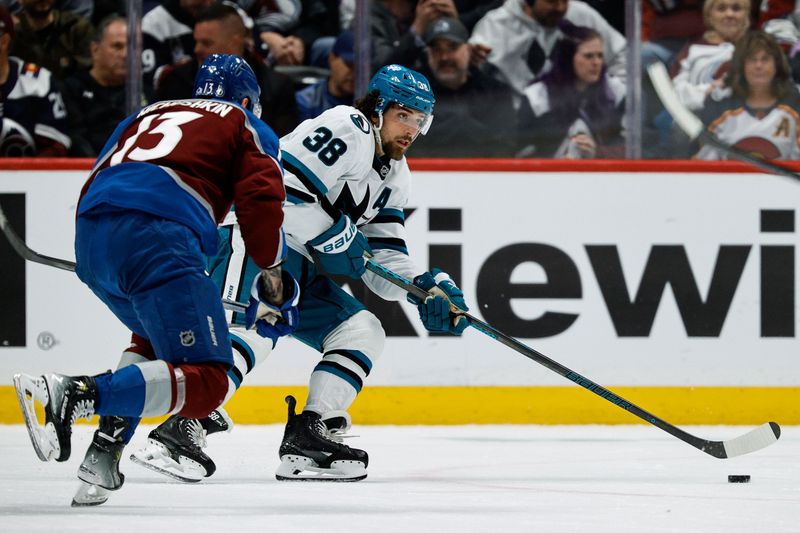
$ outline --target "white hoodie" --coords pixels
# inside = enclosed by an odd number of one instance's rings
[[[563,33],[557,28],[545,28],[522,10],[523,0],[506,0],[502,6],[490,11],[476,24],[469,43],[486,45],[493,48],[487,60],[496,67],[504,77],[506,82],[521,94],[539,73],[532,73],[526,64],[528,51],[535,38],[547,56]],[[601,35],[604,46],[604,57],[609,75],[617,77],[624,82],[626,74],[626,39],[617,31],[594,9],[580,0],[570,0],[564,19],[577,26],[585,26],[593,29]],[[548,60],[540,73],[546,72],[551,66]]]

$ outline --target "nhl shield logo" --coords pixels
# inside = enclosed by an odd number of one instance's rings
[[[193,331],[189,330],[190,331],[184,331],[180,332],[180,339],[182,345],[187,347],[195,345],[195,337]]]

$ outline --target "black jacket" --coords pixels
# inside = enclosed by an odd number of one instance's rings
[[[409,157],[514,157],[518,147],[518,130],[516,114],[513,107],[511,88],[475,67],[470,67],[468,81],[461,89],[454,91],[438,83],[430,68],[426,66],[421,71],[430,81],[435,98],[433,113],[434,119],[428,135],[418,137],[409,151]]]
[[[292,131],[299,124],[293,84],[291,78],[275,71],[246,54],[244,57],[253,69],[261,87],[262,120],[270,126],[275,132],[280,137]],[[195,60],[181,64],[165,67],[157,81],[155,101],[191,98],[198,66]]]
[[[114,87],[102,87],[85,69],[64,80],[62,92],[68,114],[72,144],[70,154],[79,157],[96,157],[115,128],[126,117],[125,106],[125,85]]]

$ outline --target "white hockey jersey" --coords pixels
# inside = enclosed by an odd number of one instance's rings
[[[517,93],[521,93],[537,77],[551,69],[549,58],[539,72],[531,72],[526,61],[529,51],[535,39],[548,59],[556,43],[564,37],[560,29],[545,27],[523,11],[522,4],[524,0],[506,0],[501,6],[489,11],[476,24],[468,41],[472,44],[480,44],[492,48],[487,61],[496,67],[505,80]],[[568,4],[564,19],[577,26],[585,26],[595,30],[602,36],[604,56],[609,75],[617,77],[624,82],[626,78],[626,38],[616,30],[591,6],[579,0],[571,0]]]
[[[421,273],[408,255],[404,222],[404,209],[407,204],[410,184],[410,172],[405,158],[397,161],[375,155],[376,140],[371,123],[360,111],[350,106],[337,106],[312,119],[304,121],[291,133],[281,138],[281,152],[285,173],[286,197],[284,226],[288,245],[310,259],[306,243],[327,230],[343,211],[367,237],[374,254],[374,261],[409,279]],[[387,300],[403,300],[407,293],[368,271],[362,279],[369,288]]]
[[[736,98],[729,98],[714,103],[704,112],[709,119],[708,130],[725,143],[749,153],[766,159],[793,160],[800,159],[799,129],[800,123],[800,114],[796,107],[780,102],[768,110],[761,111],[751,110]],[[711,146],[705,144],[697,154],[695,158],[707,160],[725,160],[728,156]]]
[[[732,57],[735,45],[725,42],[720,44],[695,43],[689,46],[687,56],[680,61],[680,69],[678,73],[673,79],[674,86],[680,100],[688,109],[697,110],[702,108],[712,82],[720,78],[726,73],[728,64]]]

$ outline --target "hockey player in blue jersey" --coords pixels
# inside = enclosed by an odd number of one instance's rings
[[[257,271],[250,280],[247,324],[274,341],[296,327],[298,285],[281,267],[287,252],[282,224],[285,192],[276,136],[259,118],[259,87],[251,69],[239,56],[212,55],[203,63],[195,82],[195,99],[158,102],[123,120],[107,142],[81,192],[76,219],[76,273],[132,333],[132,344],[124,351],[117,370],[94,376],[14,375],[14,382],[34,449],[41,460],[67,461],[70,457],[72,424],[78,419],[100,414],[100,424],[77,474],[82,483],[72,505],[97,505],[107,500],[109,490],[120,489],[125,479],[119,471],[119,459],[141,417],[176,413],[202,419],[220,405],[227,395],[227,371],[234,365],[226,318],[215,284],[206,273],[206,258],[218,248],[217,227],[235,203],[242,233]],[[44,406],[45,425],[38,423],[34,401]]]
[[[406,300],[406,292],[365,270],[364,256],[406,277],[433,294],[425,302],[415,301],[426,329],[460,335],[468,323],[449,312],[449,301],[467,311],[462,293],[443,271],[422,272],[409,257],[404,226],[404,215],[411,175],[404,155],[415,139],[431,125],[434,97],[425,78],[418,73],[396,64],[382,67],[370,81],[367,95],[352,106],[338,106],[302,123],[280,141],[287,196],[284,225],[290,250],[284,267],[301,283],[300,326],[292,335],[323,354],[310,376],[308,398],[302,413],[295,415],[295,399],[288,396],[289,418],[279,453],[281,461],[275,476],[280,480],[316,480],[355,481],[366,478],[367,452],[343,445],[340,436],[352,426],[348,410],[383,349],[385,334],[377,317],[323,273],[338,274],[361,280],[374,292],[388,300]],[[187,481],[198,481],[215,470],[213,461],[201,450],[206,434],[185,428],[220,428],[217,424],[174,416],[150,433],[148,447],[135,453],[132,459],[159,472]],[[246,286],[257,271],[244,248],[233,216],[221,227],[222,247],[210,268],[224,294],[247,300]],[[235,367],[229,374],[229,394],[239,387],[244,376],[271,351],[272,346],[233,328]],[[242,323],[244,316],[233,315],[233,324]]]

